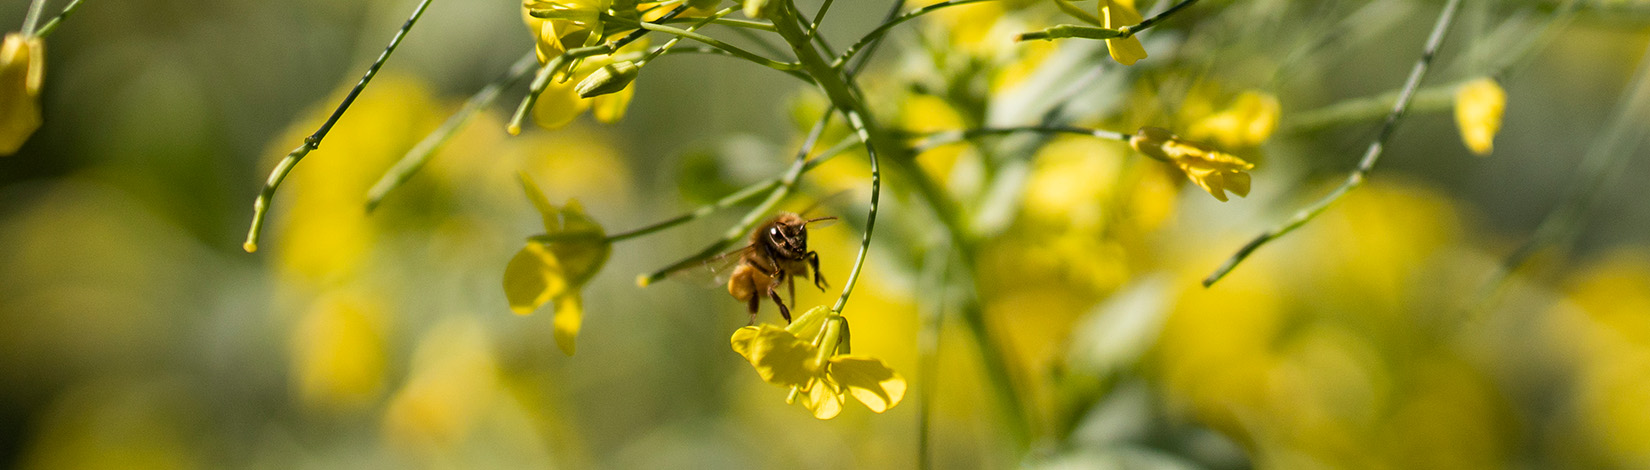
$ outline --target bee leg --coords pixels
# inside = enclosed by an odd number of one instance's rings
[[[791,316],[789,310],[778,293],[778,286],[785,276],[781,273],[773,278],[767,289],[770,299],[775,303],[779,310],[782,317],[786,320],[787,324],[791,322]]]
[[[819,257],[817,252],[809,252],[807,256],[814,278],[814,283],[823,293],[828,286],[828,282],[823,279],[823,275],[820,271],[819,264]]]
[[[760,305],[761,297],[757,295],[751,295],[748,301],[748,309],[750,317],[747,326],[755,325]]]

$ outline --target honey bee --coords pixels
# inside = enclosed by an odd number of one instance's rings
[[[778,289],[781,284],[788,285],[792,304],[795,302],[795,277],[808,279],[811,272],[813,284],[823,292],[829,286],[819,271],[819,255],[807,247],[807,228],[809,224],[834,220],[836,217],[805,218],[799,214],[786,212],[778,215],[762,224],[749,235],[747,247],[723,256],[739,255],[738,264],[733,270],[727,284],[728,291],[736,299],[747,302],[751,323],[754,324],[764,294],[776,305],[787,322],[791,320],[790,309],[781,299]]]

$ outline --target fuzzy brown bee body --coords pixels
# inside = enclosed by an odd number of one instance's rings
[[[819,260],[817,252],[809,250],[807,244],[807,227],[809,223],[835,219],[831,217],[808,219],[794,213],[782,213],[759,226],[750,234],[747,247],[739,252],[740,258],[728,281],[727,288],[732,297],[747,303],[753,324],[764,296],[773,302],[787,322],[791,321],[790,310],[777,292],[781,284],[788,284],[793,304],[795,300],[795,278],[812,279],[815,286],[823,291],[827,284],[819,272]]]

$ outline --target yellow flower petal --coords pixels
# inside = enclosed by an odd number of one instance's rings
[[[1255,167],[1251,163],[1198,142],[1183,140],[1163,128],[1147,127],[1139,130],[1129,141],[1131,147],[1155,159],[1170,162],[1180,169],[1197,185],[1222,202],[1229,201],[1225,194],[1228,190],[1240,196],[1246,196],[1250,188],[1250,176],[1245,172]]]
[[[817,375],[817,349],[784,329],[763,324],[739,328],[731,338],[732,349],[747,359],[765,381],[779,386],[809,387]]]
[[[1462,86],[1455,95],[1455,118],[1464,143],[1473,153],[1481,156],[1490,154],[1493,150],[1493,140],[1501,126],[1507,98],[1504,89],[1492,78],[1480,78]]]
[[[833,381],[847,388],[851,394],[868,408],[877,413],[881,413],[898,404],[903,398],[907,385],[904,379],[878,359],[864,356],[839,356],[831,358],[828,373]]]
[[[833,418],[841,412],[846,401],[844,395],[838,386],[828,380],[820,381],[818,386],[813,387],[804,398],[803,405],[812,412],[815,418],[823,420],[828,420]]]
[[[572,291],[556,298],[556,303],[553,321],[554,337],[558,346],[565,354],[570,356],[574,354],[576,349],[576,338],[582,326],[582,296],[576,291]]]
[[[560,263],[547,247],[539,243],[529,243],[507,263],[503,279],[503,285],[511,310],[520,315],[530,314],[540,306],[567,290],[568,283]]]
[[[1144,18],[1134,9],[1133,0],[1101,0],[1099,5],[1104,27],[1112,29],[1135,25],[1141,22]],[[1147,53],[1137,38],[1132,36],[1124,38],[1105,39],[1111,56],[1117,62],[1127,65],[1132,65],[1138,61],[1147,57]]]
[[[16,152],[42,124],[42,118],[39,103],[39,94],[43,79],[44,67],[44,56],[43,43],[39,38],[27,37],[16,33],[6,34],[0,49],[0,156],[10,155]]]

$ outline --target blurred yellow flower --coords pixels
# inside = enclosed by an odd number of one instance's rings
[[[383,420],[383,433],[388,440],[410,449],[439,450],[460,444],[493,403],[500,391],[498,365],[482,325],[469,315],[437,324],[428,329],[419,343],[412,359],[411,369],[406,384],[389,400]]]
[[[1501,126],[1507,98],[1504,89],[1492,78],[1485,77],[1474,80],[1460,87],[1455,94],[1455,118],[1464,143],[1474,153],[1481,156],[1490,154],[1493,150],[1493,139]]]
[[[1103,27],[1113,29],[1139,24],[1143,19],[1134,6],[1134,0],[1102,0],[1098,3],[1103,21]],[[1111,56],[1114,60],[1125,65],[1131,65],[1148,56],[1140,41],[1135,37],[1130,37],[1107,39],[1105,40]]]
[[[352,409],[365,405],[377,396],[383,381],[386,361],[380,323],[384,317],[384,306],[371,297],[338,293],[319,299],[301,319],[292,336],[292,368],[299,397],[308,406],[328,411]]]
[[[1269,93],[1253,90],[1249,90],[1239,94],[1228,108],[1200,119],[1191,125],[1187,132],[1187,137],[1195,140],[1208,141],[1225,148],[1245,148],[1257,146],[1266,140],[1276,128],[1280,117],[1281,107],[1277,97]]]
[[[882,413],[897,405],[902,399],[907,387],[905,380],[879,359],[865,356],[837,355],[803,340],[787,329],[764,324],[739,328],[731,338],[732,349],[751,363],[763,380],[776,385],[798,388],[803,394],[803,404],[819,419],[831,419],[840,413],[849,394],[875,413]],[[825,328],[832,328],[829,322],[842,320],[838,317],[826,320]],[[816,308],[811,314],[817,315],[824,309]],[[835,338],[827,338],[826,343],[832,343]],[[797,325],[805,323],[799,317]]]
[[[1202,143],[1184,140],[1165,129],[1153,127],[1143,127],[1129,140],[1130,146],[1150,157],[1176,165],[1196,184],[1222,202],[1227,201],[1226,191],[1245,197],[1250,191],[1250,176],[1246,171],[1253,169],[1254,165],[1234,156],[1217,150]]]
[[[530,179],[522,175],[523,185],[542,217],[546,231],[545,235],[527,243],[507,264],[503,278],[503,286],[512,311],[521,315],[527,315],[551,300],[555,301],[554,327],[557,344],[568,355],[574,354],[576,337],[582,326],[582,298],[580,289],[605,263],[612,249],[602,227],[586,216],[581,205],[571,199],[564,207],[558,208],[549,203]]]
[[[44,47],[41,39],[16,33],[8,33],[0,47],[0,157],[14,154],[42,124],[42,118],[39,103],[39,95],[44,73]]]

